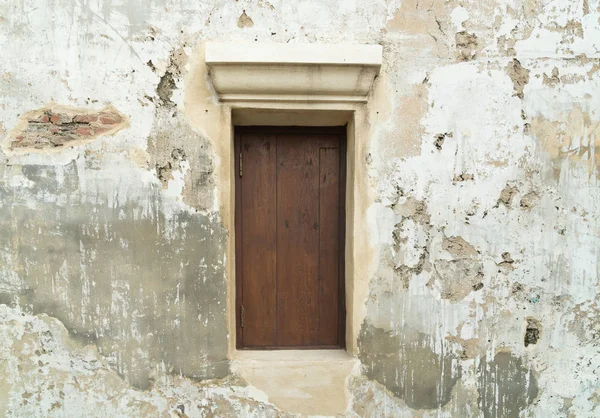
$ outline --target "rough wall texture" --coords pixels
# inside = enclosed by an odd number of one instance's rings
[[[376,259],[370,266],[370,293],[358,343],[362,371],[348,380],[349,416],[454,416],[515,417],[520,415],[589,417],[600,415],[600,307],[598,303],[600,247],[600,1],[499,0],[475,2],[447,0],[328,1],[170,0],[52,1],[43,6],[37,1],[8,0],[0,4],[0,158],[0,303],[0,411],[8,416],[95,415],[275,416],[284,414],[232,377],[201,384],[193,379],[222,379],[229,375],[226,258],[228,232],[223,223],[222,185],[218,169],[224,140],[218,134],[225,109],[218,104],[201,67],[202,43],[208,40],[275,42],[382,43],[385,61],[369,102],[368,168],[373,199],[365,220]],[[192,85],[203,89],[205,96],[193,92]]]

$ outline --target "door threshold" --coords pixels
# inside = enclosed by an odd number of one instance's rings
[[[312,363],[337,361],[342,362],[354,361],[356,359],[344,349],[321,349],[281,350],[251,350],[246,349],[242,350],[235,350],[232,354],[231,360],[236,361],[278,362],[310,362]]]

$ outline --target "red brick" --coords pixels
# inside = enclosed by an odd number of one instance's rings
[[[44,123],[48,123],[50,120],[49,116],[46,114],[44,114],[34,119],[30,119],[30,122]]]
[[[50,122],[58,125],[72,122],[73,118],[67,114],[59,113],[50,113]]]
[[[121,122],[121,117],[117,115],[107,114],[101,114],[100,117],[100,122],[103,124],[111,125],[116,124]]]
[[[92,135],[92,130],[88,127],[80,127],[78,128],[77,129],[77,134],[81,135],[85,135],[87,136]]]
[[[74,118],[74,122],[81,123],[87,123],[96,122],[99,116],[90,114],[88,115],[76,115]]]

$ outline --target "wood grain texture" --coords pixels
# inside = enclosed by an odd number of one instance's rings
[[[239,170],[239,156],[241,152],[243,176],[236,181],[236,246],[238,337],[238,348],[290,349],[295,348],[336,348],[345,346],[343,329],[345,324],[343,261],[344,189],[344,138],[339,129],[267,127],[242,128],[236,132],[236,175]],[[244,305],[244,328],[240,327],[240,308]]]
[[[236,277],[235,290],[236,294],[235,307],[236,339],[236,348],[241,350],[244,346],[243,341],[243,329],[241,325],[241,308],[243,300],[243,262],[242,239],[242,219],[241,178],[239,174],[240,170],[241,134],[236,131],[234,143],[234,161],[235,197],[235,265]]]
[[[339,203],[340,195],[339,191],[340,175],[339,165],[340,155],[340,149],[320,148],[319,165],[320,170],[319,181],[319,221],[319,322],[318,343],[325,345],[338,344],[338,325],[339,315],[338,298],[339,264],[338,259],[340,251],[339,234]]]
[[[242,240],[243,284],[242,288],[244,316],[243,341],[244,346],[260,346],[276,344],[276,312],[277,276],[276,225],[274,221],[276,216],[275,164],[276,158],[276,146],[274,137],[257,135],[243,135],[241,141],[242,164],[241,193],[242,221],[241,226]]]
[[[278,140],[277,167],[277,214],[278,220],[277,251],[282,260],[277,267],[279,321],[278,332],[278,345],[317,345],[318,329],[318,281],[319,235],[318,231],[319,209],[319,183],[318,172],[319,146],[312,141],[301,141],[294,135],[279,135]]]

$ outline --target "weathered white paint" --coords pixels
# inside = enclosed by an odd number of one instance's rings
[[[355,250],[363,269],[355,275],[359,289],[368,289],[353,308],[354,321],[382,332],[380,352],[390,348],[390,371],[405,358],[393,341],[404,341],[407,348],[422,337],[438,359],[453,356],[452,369],[463,368],[446,404],[418,412],[410,407],[423,401],[400,398],[382,384],[358,374],[348,381],[348,416],[483,416],[478,395],[480,368],[498,353],[509,352],[534,372],[539,390],[536,401],[519,409],[522,415],[588,417],[600,414],[598,337],[599,333],[600,189],[599,179],[600,97],[600,4],[597,0],[548,2],[512,0],[478,2],[394,0],[336,1],[209,1],[131,0],[55,2],[44,8],[36,1],[7,0],[0,8],[0,141],[18,124],[21,115],[53,102],[85,110],[111,104],[129,118],[130,128],[57,153],[2,154],[4,165],[0,182],[8,191],[0,202],[6,221],[24,210],[52,208],[47,217],[78,205],[98,205],[118,212],[130,204],[137,221],[166,217],[160,236],[169,242],[183,237],[190,226],[177,223],[177,215],[203,213],[227,225],[230,159],[224,135],[231,123],[228,106],[220,104],[206,71],[203,44],[210,41],[294,44],[382,44],[383,64],[357,127],[364,135],[358,151],[361,183],[356,236],[365,244]],[[114,372],[127,372],[126,361],[115,354],[98,355],[93,346],[82,347],[66,336],[67,330],[55,319],[30,313],[30,307],[2,308],[0,315],[0,410],[9,416],[132,416],[173,414],[180,403],[188,416],[205,416],[214,409],[224,416],[275,416],[282,412],[266,402],[269,395],[231,380],[202,384],[170,374],[170,366],[139,355],[136,359],[156,379],[154,387],[138,392]],[[47,270],[52,280],[54,299],[68,308],[63,321],[88,320],[101,310],[92,297],[102,280],[86,268],[97,256],[112,264],[111,254],[96,254],[83,241],[71,247],[81,252],[81,298],[75,301],[68,283],[71,265]],[[193,187],[206,161],[188,159],[172,168],[164,186],[155,169],[169,159],[148,142],[158,128],[168,131],[173,118],[198,136],[182,142],[187,149],[205,138],[215,169],[200,192]],[[120,341],[144,343],[143,323],[156,312],[134,312],[142,296],[124,279],[110,282],[110,311],[128,321]],[[32,286],[18,262],[21,251],[18,233],[0,245],[0,292],[13,296]],[[90,232],[114,237],[122,254],[140,246],[91,214],[80,221]],[[153,302],[181,312],[168,326],[176,328],[185,320],[180,271],[167,298]],[[194,319],[202,333],[220,318],[219,299]],[[527,317],[536,318],[542,326],[538,343],[527,347],[523,344]],[[229,259],[223,255],[218,262],[203,265],[204,276],[196,279],[208,286]],[[173,75],[169,108],[156,88],[167,73]],[[451,237],[460,237],[476,251],[457,255],[447,245]],[[371,354],[372,330],[352,341],[360,351]],[[508,71],[515,57],[528,74],[515,81]],[[482,273],[479,291],[460,279],[480,277],[463,270],[466,266]],[[45,166],[50,171],[35,178],[27,169]],[[155,204],[148,190],[159,187],[160,202]],[[102,330],[111,328],[111,318],[104,317]],[[239,24],[243,12],[253,23]],[[366,369],[374,359],[360,356]],[[56,181],[45,183],[48,173],[55,173]],[[34,353],[46,343],[46,353]],[[58,227],[57,236],[68,236]]]

